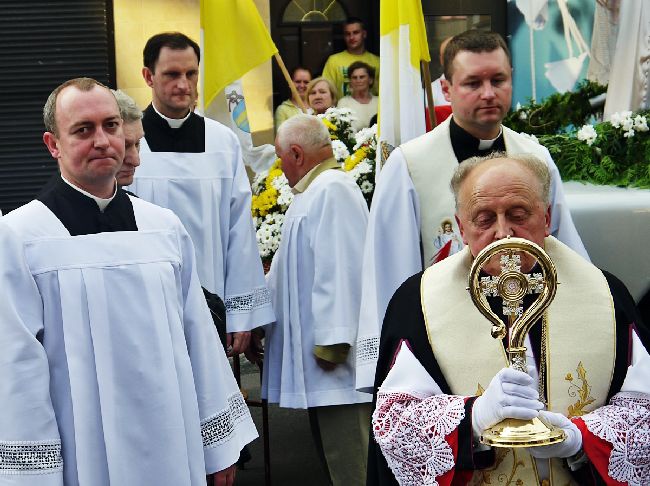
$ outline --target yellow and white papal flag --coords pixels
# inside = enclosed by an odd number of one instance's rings
[[[244,162],[257,172],[272,164],[276,158],[275,151],[272,145],[253,146],[241,77],[249,71],[271,58],[278,51],[255,5],[253,0],[201,0],[200,11],[202,60],[201,71],[203,110],[204,114],[229,126],[237,135],[241,145]]]
[[[429,51],[421,5],[421,0],[380,0],[380,68],[379,119],[379,144],[378,157],[381,153],[381,163],[384,163],[391,149],[426,132],[425,115],[425,108],[420,71],[420,61],[430,61]]]

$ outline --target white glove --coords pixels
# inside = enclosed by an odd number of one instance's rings
[[[526,373],[510,368],[504,368],[496,374],[483,394],[475,400],[472,410],[472,427],[476,437],[480,436],[484,430],[498,423],[506,418],[513,418],[527,420],[537,417],[539,412],[544,406],[538,399],[539,395],[537,390],[533,386],[534,380]]]
[[[582,434],[575,424],[562,414],[545,411],[539,411],[539,418],[547,424],[552,425],[563,430],[566,434],[566,438],[563,442],[552,445],[528,448],[528,450],[533,457],[540,459],[561,458],[565,458],[573,456],[579,452],[582,447]]]

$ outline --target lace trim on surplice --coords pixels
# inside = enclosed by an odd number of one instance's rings
[[[62,471],[63,467],[63,460],[61,454],[61,444],[60,440],[54,440],[50,441],[0,441],[0,474],[47,474]]]
[[[624,392],[615,395],[610,401],[610,405],[604,406],[582,417],[589,431],[596,436],[610,443],[613,447],[608,466],[608,474],[614,479],[621,482],[626,482],[631,486],[647,485],[650,477],[650,398],[647,394],[639,393]]]
[[[450,395],[437,395],[422,399],[406,393],[378,392],[377,405],[372,419],[374,436],[394,475],[401,486],[438,486],[436,478],[446,473],[454,467],[454,457],[452,449],[445,439],[447,435],[456,429],[465,415],[464,401],[462,397]]]
[[[201,431],[204,448],[211,448],[229,441],[235,433],[235,427],[249,415],[248,409],[240,392],[236,392],[228,398],[228,407],[213,415],[201,421]]]
[[[248,312],[270,305],[271,301],[271,297],[270,292],[266,286],[262,286],[254,289],[250,292],[243,294],[227,296],[225,301],[226,311],[229,313],[239,313]]]
[[[373,363],[377,361],[378,357],[379,341],[379,337],[375,336],[362,338],[357,340],[356,345],[356,360],[357,366],[369,363]]]

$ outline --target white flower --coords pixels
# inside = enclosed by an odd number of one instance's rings
[[[537,137],[533,134],[529,134],[524,132],[520,132],[520,135],[524,136],[524,137],[529,139],[539,144],[539,141]]]
[[[634,119],[634,130],[643,132],[648,131],[648,127],[646,117],[641,115],[637,115]]]
[[[376,124],[369,128],[363,128],[356,133],[355,138],[356,142],[352,150],[356,150],[363,145],[368,144],[376,146],[377,125]]]
[[[281,191],[283,187],[287,187],[288,185],[288,180],[283,172],[282,174],[274,178],[272,182],[272,185],[276,190]]]
[[[610,119],[610,123],[616,128],[620,128],[624,124],[626,120],[631,118],[632,112],[630,111],[624,111],[620,112],[613,113]]]
[[[367,194],[373,191],[373,184],[370,182],[366,180],[360,184],[360,188],[363,193],[366,194]]]
[[[590,146],[593,144],[597,137],[597,134],[593,125],[583,125],[581,129],[577,132],[577,138],[582,141],[584,141]]]
[[[527,112],[525,111],[521,111],[519,114],[519,119],[523,121],[527,120],[528,116]]]
[[[622,121],[621,128],[625,131],[633,131],[634,122],[631,117],[627,117]]]
[[[259,194],[260,191],[261,193],[261,186],[262,184],[265,180],[269,173],[269,170],[267,169],[256,174],[253,180],[251,185],[252,191],[255,194]]]
[[[630,128],[631,129],[627,131],[622,135],[626,138],[630,138],[634,136],[635,134],[634,130]]]
[[[344,161],[350,154],[347,148],[344,143],[339,140],[332,140],[332,147],[334,155],[337,161]]]
[[[359,174],[366,174],[372,172],[372,167],[366,160],[362,160],[355,168]]]

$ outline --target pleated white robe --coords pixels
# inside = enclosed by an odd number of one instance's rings
[[[337,170],[327,170],[316,177],[304,193],[297,194],[285,216],[280,247],[273,260],[268,280],[277,316],[277,325],[267,328],[263,390],[263,396],[282,407],[301,408],[369,402],[372,396],[355,391],[355,345],[358,325],[361,285],[361,262],[368,209],[359,188],[349,175]],[[347,362],[340,364],[332,371],[324,371],[317,364],[313,353],[315,344],[324,346],[345,343],[350,345]]]
[[[127,188],[141,198],[171,210],[179,217],[192,239],[196,253],[198,274],[202,286],[223,299],[226,306],[228,332],[246,331],[275,321],[268,290],[266,286],[251,213],[251,188],[242,160],[239,142],[233,133],[221,124],[205,118],[205,153],[152,152],[143,138],[141,142],[141,164],[137,169],[133,184]]]
[[[205,486],[205,474],[224,469],[236,461],[242,447],[258,435],[216,335],[198,280],[192,244],[182,225],[171,212],[132,197],[135,219],[140,230],[72,236],[44,204],[36,200],[0,219],[0,364],[1,370],[0,389],[0,485],[131,486]]]

